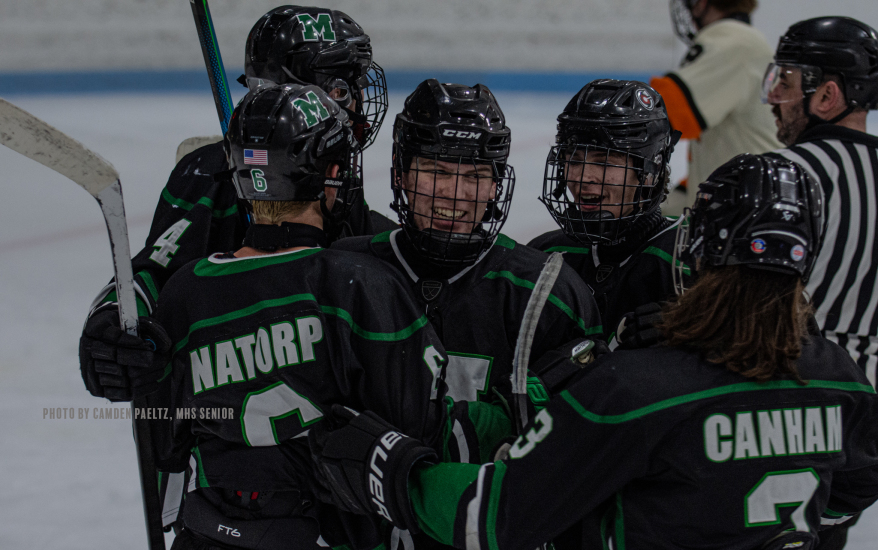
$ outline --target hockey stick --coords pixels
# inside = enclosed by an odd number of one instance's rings
[[[223,135],[227,132],[233,109],[233,105],[226,75],[218,45],[214,28],[208,5],[208,0],[190,0],[191,7],[199,38],[204,59]]]
[[[21,154],[69,178],[94,196],[100,205],[107,227],[112,251],[121,328],[130,334],[137,334],[137,314],[133,276],[121,186],[118,173],[111,164],[75,140],[23,110],[0,98],[0,143]],[[132,402],[132,415],[148,541],[150,550],[164,550],[164,536],[162,531],[161,512],[150,433],[145,419],[138,419],[134,412],[146,404],[141,400]]]
[[[548,297],[563,264],[563,256],[557,252],[553,252],[545,264],[537,280],[527,304],[519,332],[514,353],[512,386],[513,400],[512,404],[514,420],[517,434],[521,436],[524,427],[528,424],[526,382],[529,362],[533,340],[539,319]]]

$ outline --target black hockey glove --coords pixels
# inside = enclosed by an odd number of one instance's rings
[[[309,441],[316,466],[318,481],[327,492],[316,491],[318,498],[342,510],[362,515],[377,514],[387,519],[396,527],[415,533],[420,531],[408,497],[408,476],[413,466],[423,460],[437,462],[439,457],[432,448],[424,446],[420,441],[402,434],[389,424],[370,412],[358,413],[336,403],[326,421],[315,424],[309,432]]]
[[[132,336],[122,331],[116,307],[109,307],[92,315],[87,321],[80,341],[79,352],[81,373],[86,387],[93,396],[105,397],[111,401],[129,401],[156,391],[168,360],[171,341],[164,329],[150,317],[139,317],[139,336]]]
[[[638,349],[650,347],[658,344],[665,339],[662,331],[656,328],[661,320],[662,305],[654,302],[640,306],[633,312],[626,313],[620,322],[616,334],[616,339],[619,345],[619,349]]]
[[[773,539],[761,546],[758,550],[814,550],[817,543],[817,537],[809,532],[794,531],[792,532],[786,532],[782,533]]]

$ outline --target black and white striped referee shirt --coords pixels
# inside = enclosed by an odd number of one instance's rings
[[[847,349],[851,356],[866,372],[867,376],[875,386],[878,361],[878,187],[878,137],[836,125],[823,124],[805,131],[794,146],[773,153],[800,164],[820,182],[825,195],[826,220],[824,240],[807,287],[815,308],[817,320],[827,337]]]

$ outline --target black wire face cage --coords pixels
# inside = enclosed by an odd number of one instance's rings
[[[443,156],[432,154],[407,155],[395,144],[392,177],[394,197],[393,206],[410,241],[420,253],[432,262],[443,265],[471,265],[492,246],[508,216],[515,182],[514,168],[506,162],[506,157],[491,160],[460,156]]]
[[[334,186],[336,181],[340,185],[331,212],[331,221],[337,225],[346,221],[355,202],[362,199],[363,180],[362,169],[362,155],[360,150],[351,152],[351,157],[346,166],[340,166],[337,179],[327,178],[325,186]]]
[[[373,61],[368,71],[351,84],[343,78],[331,76],[320,85],[340,107],[352,110],[353,100],[357,99],[355,113],[360,115],[360,120],[352,120],[354,135],[364,149],[371,145],[374,141],[385,117],[388,107],[386,80],[383,69]]]
[[[377,64],[373,62],[368,72],[359,79],[361,96],[357,111],[365,117],[365,123],[361,125],[357,124],[354,128],[355,137],[360,141],[363,149],[367,148],[374,142],[384,120],[388,107],[387,87],[384,70]]]
[[[583,244],[615,244],[623,237],[633,221],[645,214],[653,212],[661,202],[665,193],[663,159],[648,159],[625,150],[585,144],[568,144],[553,146],[546,161],[543,190],[540,200],[544,203],[555,220],[567,236]]]

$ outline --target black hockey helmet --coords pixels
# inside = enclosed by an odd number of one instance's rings
[[[813,94],[828,74],[841,77],[843,91],[849,108],[878,109],[878,34],[875,29],[855,19],[844,17],[821,17],[799,22],[791,26],[779,41],[773,64],[769,66],[763,85],[763,98],[767,100],[768,95],[778,83],[780,73],[786,66],[801,69],[802,89],[806,98]]]
[[[245,57],[245,80],[251,90],[265,83],[278,83],[314,84],[331,94],[341,107],[352,110],[358,138],[365,148],[374,141],[387,110],[387,92],[383,69],[373,62],[370,38],[351,17],[340,11],[316,7],[287,6],[270,10],[255,24],[247,38]]]
[[[642,82],[602,79],[590,82],[575,95],[559,116],[557,137],[547,159],[541,200],[564,232],[573,239],[585,243],[616,243],[630,229],[633,222],[642,216],[656,212],[667,194],[670,157],[680,133],[672,131],[663,99],[654,89]]]
[[[744,264],[750,267],[799,275],[806,283],[813,267],[821,242],[823,226],[823,193],[818,183],[799,165],[791,161],[760,155],[743,154],[734,158],[714,171],[699,187],[694,206],[688,212],[688,224],[681,224],[674,256],[687,263],[700,259],[703,264],[715,266]]]
[[[340,219],[349,213],[351,191],[361,187],[359,154],[360,148],[349,125],[347,114],[321,89],[312,85],[287,84],[280,86],[264,87],[246,94],[233,112],[224,144],[238,198],[250,201],[323,201],[326,186],[338,188],[333,214]],[[327,168],[334,164],[340,165],[338,177],[327,177]]]
[[[406,234],[417,250],[431,261],[448,265],[474,263],[494,242],[507,218],[515,182],[514,171],[508,163],[511,133],[504,115],[491,91],[484,85],[443,84],[434,79],[427,79],[406,99],[403,111],[395,117],[394,128],[392,183],[395,201],[390,205],[398,214]]]

